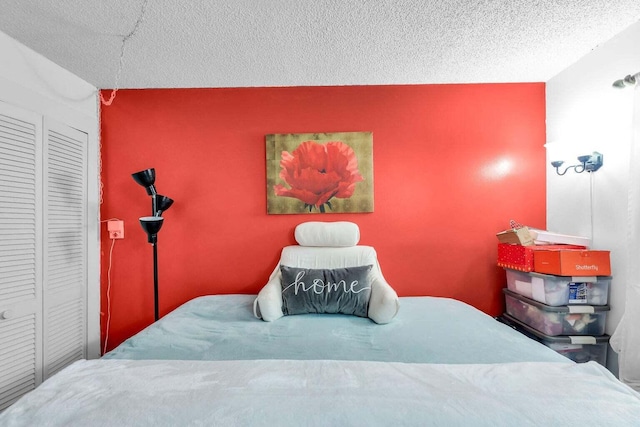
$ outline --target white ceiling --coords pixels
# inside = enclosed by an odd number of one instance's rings
[[[41,0],[0,0],[0,30],[99,88],[114,88],[123,38],[132,32],[143,10],[144,16],[135,32],[127,41],[119,88],[289,86],[517,82],[544,82],[640,19],[640,0],[440,0]]]

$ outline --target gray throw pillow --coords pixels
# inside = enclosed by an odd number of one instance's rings
[[[282,277],[282,310],[285,315],[317,313],[348,314],[367,318],[371,287],[369,273],[373,265],[362,266],[332,269],[308,269],[285,266],[280,266]]]

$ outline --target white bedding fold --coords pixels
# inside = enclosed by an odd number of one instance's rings
[[[640,395],[618,381],[604,368],[594,362],[578,364],[535,362],[496,364],[457,365],[315,360],[177,361],[94,360],[77,362],[55,375],[0,415],[0,426],[185,426],[208,425],[241,426],[298,426],[305,425],[376,426],[406,425],[427,426],[631,426],[640,421]]]

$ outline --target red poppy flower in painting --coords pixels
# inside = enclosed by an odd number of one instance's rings
[[[332,210],[330,201],[331,197],[342,198],[349,198],[353,195],[356,183],[364,180],[359,172],[356,155],[352,148],[343,142],[335,141],[322,144],[311,141],[304,141],[291,153],[282,151],[280,165],[281,169],[279,177],[289,185],[289,189],[280,184],[274,186],[274,191],[277,196],[292,197],[301,200],[310,211],[314,208],[318,209],[321,213],[325,212],[325,204]]]

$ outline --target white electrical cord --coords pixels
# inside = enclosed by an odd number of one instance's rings
[[[106,353],[108,342],[109,333],[111,316],[111,281],[112,259],[113,251],[115,244],[115,239],[111,238],[111,244],[109,254],[109,259],[107,275],[108,282],[107,287],[106,293],[107,305],[107,319],[105,325],[105,338],[103,346],[103,350],[102,354]],[[107,222],[113,220],[120,220],[117,218],[110,218],[110,219],[99,221],[102,223]]]
[[[107,350],[109,334],[111,315],[111,280],[112,258],[113,251],[116,239],[111,239],[112,242],[110,247],[109,256],[108,273],[107,271],[108,284],[106,292],[107,306],[107,319],[105,325],[105,336],[102,355],[104,355]]]

